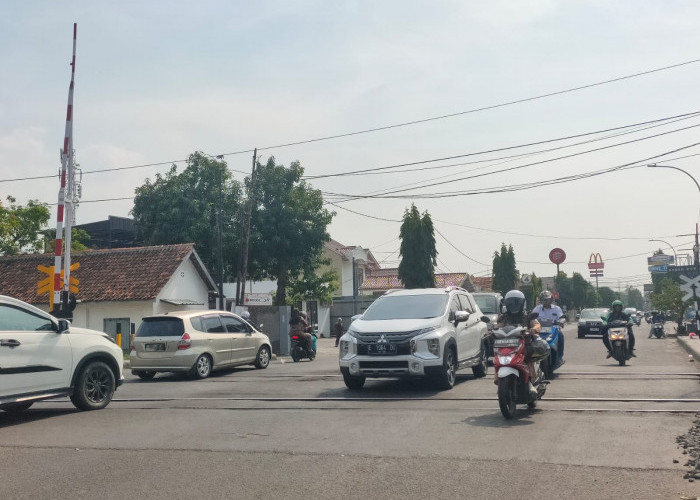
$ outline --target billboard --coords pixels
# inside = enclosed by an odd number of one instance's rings
[[[674,256],[662,254],[658,254],[647,258],[648,264],[650,266],[668,264],[673,264],[675,259],[674,260]]]

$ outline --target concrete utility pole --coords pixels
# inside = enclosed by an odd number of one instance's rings
[[[245,286],[246,280],[248,259],[249,243],[251,225],[252,209],[254,193],[254,184],[257,156],[257,148],[254,149],[253,161],[249,187],[248,203],[247,224],[244,248],[243,249],[241,272],[241,277],[240,296],[238,305],[244,306],[245,302]]]
[[[218,288],[218,298],[219,310],[224,310],[223,279],[223,255],[222,240],[223,196],[222,192],[223,170],[224,166],[223,161],[223,155],[219,155],[215,158],[220,161],[219,166],[219,187],[218,233]]]

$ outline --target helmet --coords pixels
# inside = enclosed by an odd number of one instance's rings
[[[614,300],[611,307],[614,309],[616,306],[620,306],[621,310],[624,307],[623,304],[624,303],[620,300]]]
[[[507,292],[504,299],[505,306],[507,311],[512,314],[516,314],[524,312],[525,306],[526,301],[525,296],[521,291],[517,290],[512,290]]]
[[[242,311],[240,315],[243,319],[248,320],[250,319],[250,315],[249,311],[245,310],[243,311]]]
[[[553,297],[552,293],[548,290],[545,290],[540,293],[539,298],[540,298],[540,302],[548,301],[552,301]]]

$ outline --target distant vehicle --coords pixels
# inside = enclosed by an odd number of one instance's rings
[[[609,312],[609,309],[603,308],[588,308],[582,310],[578,322],[578,338],[585,338],[586,336],[591,334],[596,335],[602,335],[604,326],[601,317],[605,315]]]
[[[363,387],[367,378],[428,377],[438,388],[451,389],[455,383],[457,369],[471,368],[475,377],[485,377],[487,370],[487,326],[481,319],[482,313],[469,292],[459,287],[393,290],[386,293],[372,303],[361,318],[354,320],[339,342],[339,367],[347,387],[354,391]]]
[[[630,323],[631,322],[635,325],[639,326],[641,322],[641,317],[642,316],[638,315],[637,309],[632,307],[624,308],[624,312],[629,315],[630,319]]]
[[[144,380],[152,379],[158,372],[175,372],[186,373],[192,378],[204,379],[214,370],[244,365],[254,365],[261,370],[268,367],[271,357],[271,344],[268,336],[258,330],[238,315],[222,311],[202,310],[188,310],[171,312],[144,318],[132,342],[130,359],[131,373]]]
[[[12,413],[24,412],[36,401],[68,395],[76,407],[83,410],[92,410],[104,408],[109,404],[117,387],[123,383],[123,352],[106,333],[72,326],[67,320],[57,318],[29,304],[13,298],[0,295],[0,381],[0,409]]]

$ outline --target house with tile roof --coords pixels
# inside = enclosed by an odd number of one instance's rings
[[[323,257],[331,262],[328,267],[335,270],[338,275],[340,288],[336,293],[337,296],[351,297],[355,295],[353,288],[353,265],[354,267],[354,286],[359,290],[367,275],[372,272],[379,270],[380,266],[371,251],[360,246],[352,246],[344,245],[331,238],[329,241],[324,244]],[[321,272],[325,272],[324,268]]]
[[[104,331],[115,337],[117,332],[122,333],[122,347],[126,349],[129,344],[129,334],[137,328],[144,316],[185,309],[209,309],[209,292],[216,292],[216,285],[194,248],[194,243],[185,244],[72,252],[71,261],[81,265],[70,274],[79,281],[76,297],[79,302],[74,312],[73,325]],[[44,310],[49,311],[49,292],[38,294],[38,282],[48,276],[37,268],[53,266],[54,257],[51,253],[0,257],[0,294],[11,296],[32,304]]]
[[[363,295],[380,295],[391,289],[400,289],[405,287],[398,276],[398,268],[385,268],[370,271],[366,276],[360,290]],[[435,276],[436,287],[442,288],[452,286],[459,286],[471,292],[485,291],[473,281],[477,278],[464,272],[456,273],[436,273]]]

